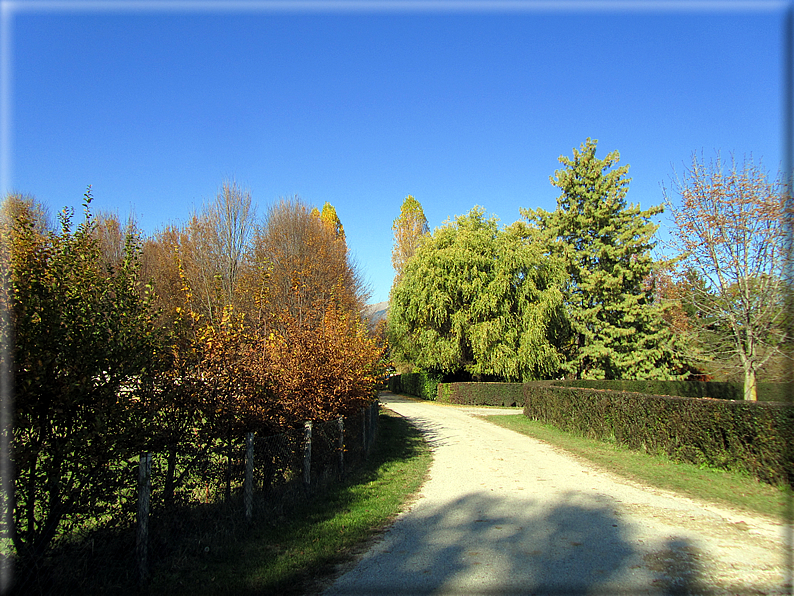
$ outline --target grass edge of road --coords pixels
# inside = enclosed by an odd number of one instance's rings
[[[426,478],[432,459],[430,448],[419,431],[405,419],[387,409],[381,409],[379,426],[379,437],[364,467],[352,474],[349,480],[310,500],[286,506],[277,520],[260,519],[230,542],[222,545],[205,558],[180,563],[177,569],[165,570],[154,577],[148,592],[195,596],[202,594],[234,594],[238,596],[258,594],[297,594],[318,593],[335,575],[339,564],[352,561],[416,496]]]
[[[665,457],[632,450],[622,446],[580,436],[560,430],[553,426],[528,419],[522,414],[510,415],[485,415],[484,420],[526,435],[562,449],[602,469],[640,484],[671,491],[696,499],[736,509],[746,513],[760,514],[782,523],[788,519],[790,492],[781,488],[762,483],[747,475],[685,463],[676,462]]]

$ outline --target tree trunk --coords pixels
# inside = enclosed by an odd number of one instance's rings
[[[745,368],[744,381],[744,400],[753,401],[757,401],[757,385],[755,369],[750,366]]]

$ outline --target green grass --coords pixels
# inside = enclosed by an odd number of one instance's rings
[[[177,560],[161,562],[155,569],[149,593],[178,595],[223,594],[247,595],[305,593],[333,571],[335,564],[345,560],[365,541],[371,538],[390,523],[421,486],[431,462],[430,451],[418,431],[397,415],[382,410],[379,423],[379,437],[365,466],[346,482],[312,499],[288,506],[275,518],[257,518],[252,526],[239,530],[223,541],[214,540],[209,553],[197,548],[199,554]]]
[[[673,462],[667,458],[630,450],[621,446],[576,435],[559,430],[555,427],[531,420],[522,415],[487,416],[488,421],[559,447],[604,469],[642,484],[674,491],[694,498],[708,501],[753,513],[758,513],[781,520],[787,519],[790,494],[780,488],[761,483],[748,476],[726,471],[700,467],[690,464]]]

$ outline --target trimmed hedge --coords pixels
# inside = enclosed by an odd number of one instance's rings
[[[420,372],[418,373],[405,373],[398,375],[389,378],[388,386],[390,391],[397,394],[401,393],[415,396],[428,400],[435,400],[437,396],[437,386],[442,380],[442,375],[437,373]]]
[[[727,382],[627,380],[568,380],[545,382],[558,386],[603,389],[661,395],[687,397],[703,397],[720,399],[739,400],[744,400],[743,384]],[[758,383],[758,400],[784,402],[788,401],[788,383]]]
[[[438,401],[457,404],[472,405],[504,406],[510,407],[523,404],[523,383],[494,383],[472,382],[456,382],[454,383],[438,383]]]
[[[663,453],[675,460],[747,473],[764,482],[775,485],[789,484],[794,486],[794,407],[783,404],[666,396],[572,387],[564,387],[528,382],[524,387],[524,416],[553,425],[563,430],[603,440],[614,441],[630,448],[656,454]]]

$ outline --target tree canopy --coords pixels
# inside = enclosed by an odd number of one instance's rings
[[[658,227],[650,218],[662,212],[662,207],[653,207],[643,211],[639,206],[626,204],[629,182],[627,165],[614,168],[620,158],[618,151],[611,152],[603,160],[596,157],[597,141],[588,138],[571,157],[560,156],[562,166],[549,181],[561,191],[555,211],[521,209],[522,215],[539,229],[546,239],[549,253],[561,257],[566,267],[565,303],[572,333],[567,350],[566,371],[578,378],[668,378],[676,374],[680,365],[669,328],[664,323],[659,305],[655,304],[651,273],[655,270],[651,250],[655,244],[652,238]]]
[[[788,342],[789,312],[784,303],[786,291],[790,291],[790,280],[786,276],[786,221],[792,216],[786,209],[786,195],[781,181],[773,179],[749,157],[738,163],[733,157],[727,169],[720,158],[707,163],[695,154],[684,178],[675,180],[674,190],[681,202],[676,205],[665,192],[675,225],[674,247],[680,254],[679,277],[683,282],[696,278],[700,283],[688,283],[688,301],[691,305],[693,332],[687,338],[699,346],[706,356],[725,362],[733,358],[737,360],[744,377],[745,399],[757,400],[757,372],[773,357],[780,354]]]
[[[561,284],[562,272],[555,259],[547,258],[535,240],[535,233],[520,222],[501,230],[495,217],[487,217],[483,208],[475,207],[468,214],[447,222],[423,242],[406,265],[402,277],[392,291],[388,324],[393,356],[399,360],[408,361],[423,369],[449,373],[464,371],[476,377],[494,377],[511,380],[525,380],[549,377],[557,372],[561,362],[556,342],[558,326],[563,324]]]
[[[392,264],[395,271],[395,283],[399,280],[407,262],[415,252],[421,240],[430,233],[429,227],[421,204],[413,196],[408,195],[402,204],[400,216],[394,220],[392,227],[394,238],[392,257]]]

